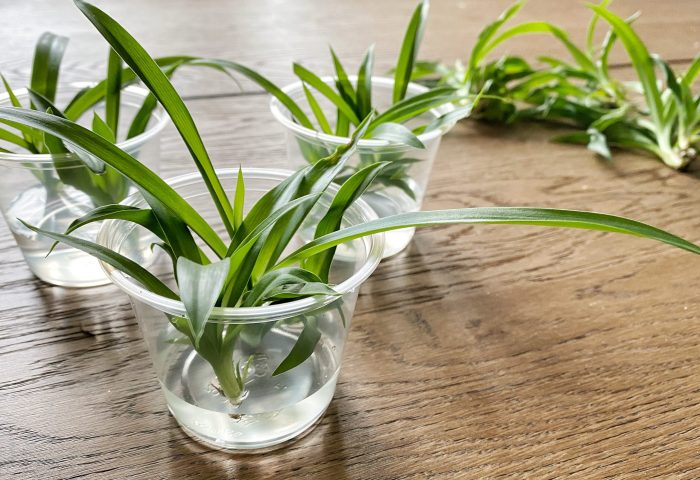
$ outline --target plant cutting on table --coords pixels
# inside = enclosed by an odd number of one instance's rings
[[[346,330],[352,300],[332,278],[338,267],[348,263],[355,240],[396,229],[447,224],[521,224],[598,230],[647,237],[700,255],[700,247],[667,232],[636,221],[598,213],[563,210],[513,207],[474,208],[406,213],[383,218],[359,217],[354,213],[367,211],[359,198],[388,163],[371,164],[355,172],[340,187],[333,182],[375,119],[372,112],[358,124],[350,141],[325,158],[286,175],[251,203],[245,200],[252,189],[244,171],[239,171],[228,189],[213,166],[195,124],[184,103],[161,68],[123,27],[95,6],[76,0],[76,4],[170,115],[196,165],[201,190],[184,196],[181,180],[166,181],[105,138],[55,113],[16,108],[0,108],[0,118],[47,133],[104,162],[131,180],[141,192],[128,203],[102,206],[75,220],[65,235],[26,225],[35,231],[95,256],[111,269],[124,273],[120,286],[130,282],[129,294],[142,300],[133,305],[144,317],[140,323],[146,334],[171,411],[191,435],[223,448],[252,448],[272,445],[294,437],[313,425],[330,402],[338,367],[318,377],[300,398],[286,396],[285,388],[272,387],[255,396],[257,385],[285,375],[302,383],[309,380],[289,375],[303,368],[319,370],[322,355],[333,355],[325,332]],[[260,439],[261,423],[278,429],[297,404],[301,410],[309,408],[307,401],[330,384],[330,395],[313,407],[318,414],[303,425]],[[166,259],[167,271],[142,265],[109,246],[137,244],[131,252],[144,253],[138,243],[145,240]],[[100,244],[71,236],[70,231],[93,222],[108,220]],[[222,322],[221,318],[239,312],[257,318],[253,321]],[[256,361],[282,355],[271,369],[256,366]],[[162,331],[152,332],[156,314],[167,321]],[[211,207],[201,212],[194,205],[204,194]],[[284,349],[267,341],[270,336],[287,339]],[[246,443],[235,439],[255,431],[257,440]],[[168,381],[177,385],[184,393],[173,392]],[[251,416],[253,423],[242,422],[243,416]],[[197,390],[190,384],[199,381]]]
[[[486,98],[473,113],[473,118],[502,123],[536,120],[576,127],[582,131],[555,137],[555,141],[586,144],[590,150],[607,159],[611,158],[610,147],[642,151],[656,157],[673,169],[684,169],[697,157],[700,138],[700,93],[693,93],[693,86],[700,70],[700,57],[696,57],[683,75],[677,75],[666,61],[651,54],[632,26],[638,15],[623,20],[607,8],[611,1],[606,0],[597,5],[589,5],[594,14],[588,26],[585,48],[577,46],[563,29],[547,22],[537,21],[522,23],[501,31],[503,24],[517,13],[524,2],[515,3],[497,20],[482,31],[465,67],[459,61],[454,68],[435,62],[417,62],[412,78],[429,84],[453,86],[470,95],[482,90]],[[507,40],[529,34],[548,34],[564,45],[572,60],[548,56],[538,57],[542,67],[535,68],[520,56],[506,55],[495,61],[483,63],[485,55]],[[621,81],[610,73],[609,54],[618,41],[625,49],[638,76],[635,82]],[[594,44],[595,28],[602,20],[611,25],[599,47]]]

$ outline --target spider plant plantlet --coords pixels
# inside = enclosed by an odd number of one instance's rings
[[[361,198],[388,162],[367,165],[350,176],[341,186],[333,181],[346,165],[375,118],[372,112],[356,127],[348,143],[321,160],[293,172],[252,169],[213,169],[192,117],[165,74],[135,39],[111,17],[92,5],[76,0],[79,8],[169,112],[199,172],[165,181],[129,154],[101,136],[61,116],[40,111],[0,107],[0,118],[47,133],[105,162],[131,180],[141,191],[122,203],[100,207],[75,220],[64,235],[26,224],[28,228],[99,258],[114,283],[129,294],[171,412],[189,434],[210,445],[236,450],[269,447],[296,437],[313,426],[331,401],[359,287],[379,263],[384,245],[381,233],[403,228],[451,224],[516,224],[590,229],[648,237],[700,255],[700,247],[667,232],[636,221],[598,213],[550,209],[490,207],[404,213],[379,219]],[[97,243],[73,236],[73,229],[103,220]]]
[[[293,168],[316,162],[332,153],[335,148],[348,142],[349,133],[373,110],[378,111],[360,142],[356,153],[334,180],[341,184],[357,172],[371,165],[388,163],[378,174],[363,197],[380,217],[420,210],[433,162],[437,155],[442,136],[460,119],[470,114],[473,101],[456,109],[452,104],[457,98],[456,89],[449,86],[429,89],[410,81],[425,28],[429,7],[426,0],[417,5],[407,26],[391,78],[377,76],[374,72],[374,47],[370,45],[361,61],[356,75],[350,75],[334,50],[329,49],[333,75],[320,76],[298,63],[293,63],[293,71],[299,81],[281,88],[268,88],[271,98],[271,110],[276,119],[286,128],[289,165]],[[413,228],[387,233],[385,257],[399,253],[407,246],[413,235]]]
[[[13,122],[3,121],[0,125],[0,187],[0,208],[32,272],[44,281],[62,286],[85,287],[108,282],[97,261],[74,249],[60,246],[49,259],[43,254],[50,244],[17,221],[18,216],[46,229],[60,232],[65,230],[71,220],[95,207],[119,202],[135,191],[129,180],[104,162],[43,132]],[[94,132],[128,152],[152,169],[157,169],[160,155],[160,134],[169,119],[150,92],[134,84],[139,80],[131,68],[123,66],[121,58],[110,49],[106,77],[100,82],[59,85],[62,59],[68,42],[67,38],[48,32],[42,34],[36,46],[29,88],[13,90],[6,78],[0,74],[5,93],[0,99],[0,105],[31,109],[55,114],[90,127]],[[206,59],[184,56],[172,56],[156,59],[157,64],[168,77],[182,66],[198,66],[226,70]],[[99,225],[91,225],[77,233],[85,238],[94,240]]]
[[[498,33],[502,25],[522,7],[522,2],[516,3],[497,20],[483,30],[465,68],[460,62],[453,68],[434,62],[416,62],[413,79],[436,85],[449,85],[468,93],[483,91],[483,99],[471,117],[483,120],[508,123],[518,121],[541,121],[572,126],[582,131],[555,136],[554,141],[585,144],[590,150],[607,159],[611,159],[611,147],[637,150],[653,155],[672,168],[684,169],[696,158],[700,132],[700,94],[694,94],[692,90],[700,68],[700,58],[696,58],[683,75],[677,75],[667,63],[651,54],[632,26],[637,14],[623,20],[607,9],[612,0],[603,0],[599,5],[589,5],[594,14],[588,26],[585,48],[577,46],[563,29],[547,22],[536,21],[519,24]],[[533,67],[523,58],[507,55],[496,61],[483,64],[484,55],[503,42],[526,34],[547,34],[563,44],[572,60],[548,56],[538,57],[542,67]],[[610,73],[609,56],[618,39],[626,49],[638,77],[638,82],[622,82]],[[611,25],[599,47],[594,46],[595,30],[601,19]],[[641,92],[641,103],[636,97]]]

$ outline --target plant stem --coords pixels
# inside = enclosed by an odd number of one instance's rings
[[[241,387],[233,360],[232,356],[226,355],[225,351],[219,362],[211,364],[219,383],[219,387],[222,393],[234,404],[239,403],[243,390]]]

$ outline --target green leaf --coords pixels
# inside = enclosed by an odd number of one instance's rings
[[[45,133],[33,131],[34,144],[43,144],[45,150],[52,154],[60,155],[69,153],[69,151],[61,141],[55,137]],[[63,115],[58,108],[54,106],[52,102],[42,95],[28,87],[28,94],[32,108],[62,117]],[[90,168],[94,167],[96,171],[100,171],[100,166],[99,162],[91,162],[91,158],[86,165]]]
[[[96,7],[81,0],[75,0],[76,5],[93,24],[119,55],[133,70],[155,96],[170,116],[192,156],[213,199],[214,203],[229,234],[233,235],[232,209],[225,192],[216,174],[208,154],[189,111],[179,95],[159,66],[133,37],[112,18]]]
[[[187,313],[187,319],[193,335],[195,348],[199,348],[199,343],[210,315],[218,299],[228,274],[230,264],[227,259],[206,265],[201,265],[180,256],[177,260],[177,277],[181,300]]]
[[[158,105],[157,99],[153,93],[149,92],[142,105],[134,117],[129,128],[126,138],[128,139],[133,138],[145,132],[153,113]],[[183,64],[183,62],[179,62],[162,69],[167,78],[170,78],[177,68]]]
[[[313,240],[295,251],[277,264],[278,268],[286,267],[325,250],[354,239],[372,234],[410,227],[420,227],[449,224],[515,224],[573,228],[605,231],[633,235],[659,241],[700,255],[700,247],[681,238],[667,232],[640,222],[620,217],[598,213],[567,210],[515,207],[480,207],[473,208],[405,213],[382,218],[346,228]]]
[[[122,60],[114,49],[110,49],[108,59],[108,65],[105,101],[105,110],[106,124],[113,133],[115,139],[114,144],[118,135],[118,130],[121,95],[121,86]]]
[[[404,37],[398,58],[395,70],[393,92],[392,98],[394,104],[404,99],[406,94],[418,53],[424,30],[429,8],[429,4],[428,0],[422,0],[414,11],[406,31]]]
[[[372,81],[374,58],[374,45],[371,45],[366,52],[364,56],[358,71],[357,84],[357,108],[359,117],[364,118],[372,112]]]
[[[4,107],[0,107],[0,118],[15,121],[39,129],[73,144],[85,151],[99,158],[120,172],[145,191],[150,193],[186,222],[220,257],[226,252],[226,246],[206,220],[202,218],[192,206],[187,202],[171,187],[157,175],[131,156],[95,133],[68,120],[41,112]]]
[[[488,44],[484,49],[484,53],[490,52],[498,45],[511,38],[522,35],[527,34],[549,33],[559,40],[567,49],[574,59],[584,71],[591,73],[597,72],[597,68],[584,52],[579,49],[569,38],[565,31],[547,22],[535,21],[533,22],[528,22],[517,25],[506,30]]]
[[[320,106],[313,95],[309,90],[306,85],[307,84],[302,84],[305,95],[308,103],[311,108],[314,115],[318,122],[320,127],[323,132],[328,134],[332,134],[332,131],[327,119]]]
[[[21,131],[24,139],[27,145],[22,147],[29,150],[33,153],[38,153],[37,149],[36,149],[32,143],[32,130],[24,125],[18,124],[13,124],[10,122],[11,126]],[[9,97],[12,106],[19,108],[23,108],[22,104],[19,101],[6,78],[0,73],[0,78]]]
[[[145,209],[127,205],[115,204],[101,206],[94,209],[71,223],[65,233],[67,235],[80,228],[91,223],[103,221],[109,219],[114,219],[125,220],[141,226],[147,229],[161,239],[166,238],[151,209]]]
[[[521,0],[516,2],[507,9],[493,22],[489,24],[480,32],[469,56],[468,68],[466,70],[466,75],[471,75],[477,68],[477,67],[489,52],[490,50],[487,46],[493,37],[501,27],[505,23],[517,13],[524,5],[524,1]]]
[[[433,61],[415,61],[414,67],[411,78],[411,81],[421,81],[420,83],[429,84],[432,82],[426,81],[426,78],[435,77],[447,77],[451,72],[451,68],[441,62]]]
[[[432,90],[407,98],[395,104],[374,119],[370,127],[370,134],[378,125],[388,122],[400,123],[420,115],[430,110],[451,102],[457,100],[456,91],[453,87],[439,87]]]
[[[12,106],[19,108],[23,107],[17,98],[9,83],[4,76],[5,75],[0,74],[0,79],[1,79],[5,89],[8,94]]]
[[[208,59],[210,62],[215,63],[225,68],[238,72],[257,84],[266,91],[273,96],[283,104],[300,124],[305,127],[313,130],[313,126],[311,122],[300,107],[285,93],[271,81],[253,70],[238,63],[219,59]]]
[[[656,76],[654,70],[654,62],[645,45],[630,26],[624,20],[608,10],[595,5],[589,5],[589,7],[609,23],[616,34],[626,49],[642,85],[648,109],[653,120],[658,127],[663,123],[663,110],[661,97],[658,89]]]
[[[357,128],[348,144],[338,148],[332,156],[322,160],[309,167],[298,189],[293,190],[293,195],[304,195],[308,193],[325,191],[344,166],[354,151],[361,137],[367,129],[372,117],[371,113]],[[265,244],[260,250],[255,268],[252,273],[253,280],[257,280],[260,276],[276,262],[299,228],[306,217],[310,212],[314,204],[310,204],[291,212],[272,229],[265,240]]]
[[[232,241],[228,254],[232,257],[232,272],[236,272],[235,281],[230,282],[227,286],[223,305],[234,304],[242,294],[250,279],[255,283],[277,260],[317,201],[320,195],[331,183],[354,152],[359,139],[364,135],[373,116],[369,115],[355,130],[349,143],[338,147],[332,155],[298,171],[266,194],[252,208]],[[270,231],[263,236],[269,227]]]
[[[337,230],[340,226],[345,212],[366,190],[380,173],[389,163],[383,162],[370,165],[358,171],[342,184],[335,196],[328,210],[316,227],[315,238],[318,238]],[[305,268],[319,276],[323,281],[327,281],[335,249],[331,248],[317,255],[307,259],[304,264]]]
[[[334,290],[325,283],[321,282],[310,283],[306,282],[304,283],[286,284],[278,287],[268,292],[266,298],[267,301],[291,300],[311,297],[312,296],[339,296],[340,294]]]
[[[12,143],[20,147],[25,149],[30,150],[30,145],[21,137],[7,130],[0,128],[0,139],[7,142]]]
[[[97,113],[98,112],[93,112],[92,131],[99,135],[111,143],[116,143],[116,139],[114,131],[110,127]]]
[[[629,110],[628,104],[623,106],[612,110],[601,116],[595,121],[591,123],[590,127],[599,131],[603,132],[611,126],[620,122],[624,121]]]
[[[344,100],[356,110],[356,94],[344,68],[331,46],[330,50],[336,74],[336,84],[338,91]]]
[[[251,209],[233,238],[229,249],[228,256],[238,247],[246,236],[273,213],[276,209],[281,208],[294,198],[309,192],[320,192],[326,189],[353,154],[360,139],[366,132],[374,115],[369,115],[355,130],[348,144],[337,147],[332,154],[303,169],[297,171],[278,185],[266,193]],[[306,188],[301,189],[304,183]]]
[[[321,337],[321,333],[318,329],[316,317],[311,316],[303,317],[304,328],[289,354],[285,358],[275,370],[271,376],[279,375],[294,368],[302,363],[312,355],[316,345]]]
[[[230,258],[231,268],[223,298],[222,305],[226,306],[235,304],[242,294],[250,279],[251,274],[258,259],[258,253],[262,245],[257,243],[260,238],[282,218],[288,213],[298,208],[310,207],[318,201],[321,193],[316,193],[297,198],[276,209],[263,221],[258,224],[243,240],[237,248],[231,248],[227,254]],[[256,253],[251,253],[252,249]]]
[[[237,181],[233,206],[234,210],[234,226],[237,232],[243,221],[243,215],[245,199],[245,185],[242,170],[240,166],[238,171]]]
[[[586,46],[589,56],[592,57],[595,52],[593,44],[595,32],[598,21],[598,15],[594,14],[592,17],[587,29],[586,42]],[[598,5],[605,8],[610,4],[612,0],[602,0]]]
[[[111,250],[92,242],[71,236],[48,231],[32,226],[21,220],[22,224],[31,230],[59,242],[82,251],[106,263],[130,276],[152,292],[165,297],[173,299],[178,299],[177,295],[156,277],[135,262]]]
[[[425,127],[424,132],[426,133],[435,130],[440,130],[449,128],[457,122],[470,116],[474,108],[475,103],[463,107],[457,108],[438,117]]]
[[[133,138],[145,132],[152,115],[158,104],[156,97],[151,93],[149,93],[132,121],[126,136],[127,140]]]
[[[183,257],[195,262],[203,264],[211,263],[204,253],[199,249],[187,225],[176,213],[172,211],[165,205],[153,194],[142,190],[141,192],[147,202],[152,208],[153,214],[164,235],[164,239],[172,251],[176,258]]]
[[[287,293],[292,294],[298,294],[302,291],[304,286],[309,285],[310,289],[306,291],[314,295],[336,295],[338,293],[323,283],[325,289],[316,285],[323,282],[317,275],[305,269],[296,267],[273,270],[265,273],[256,284],[253,289],[246,294],[241,306],[245,307],[260,306],[273,299],[279,298]],[[294,291],[282,288],[291,286],[299,286]]]
[[[371,138],[374,139],[385,140],[395,145],[403,145],[412,147],[424,150],[425,146],[421,141],[413,132],[403,125],[396,123],[386,122],[380,124],[372,130]]]
[[[29,87],[28,94],[32,102],[38,109],[59,117],[65,119],[65,115],[47,98]],[[105,172],[105,164],[100,159],[85,152],[76,152],[76,156],[94,173],[101,174]],[[54,137],[48,136],[45,131],[45,139],[47,146],[53,146],[50,153],[59,154],[70,152],[62,142]]]
[[[45,32],[40,37],[35,49],[30,85],[31,89],[46,97],[52,104],[55,100],[61,62],[68,42],[68,38],[54,34],[50,32]]]
[[[352,106],[349,104],[337,93],[314,73],[297,63],[293,63],[293,72],[304,82],[319,92],[335,105],[348,119],[352,124],[359,124],[360,122]]]
[[[67,118],[74,121],[78,119],[88,110],[104,99],[107,91],[107,78],[93,86],[82,90],[70,101],[64,112]],[[164,69],[175,64],[188,64],[198,57],[184,56],[169,56],[154,59],[160,68]],[[122,69],[120,76],[122,89],[137,82],[138,78],[133,70],[129,66]]]
[[[336,130],[336,136],[345,137],[349,134],[349,130],[350,122],[346,116],[342,114],[340,110],[337,111]]]
[[[700,55],[696,56],[691,64],[686,71],[683,77],[682,82],[691,87],[700,73]]]

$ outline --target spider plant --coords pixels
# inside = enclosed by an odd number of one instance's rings
[[[700,255],[700,247],[664,231],[636,221],[598,213],[538,208],[488,207],[405,213],[341,228],[343,215],[387,164],[371,165],[356,172],[337,190],[311,238],[290,253],[287,248],[303,221],[344,166],[360,139],[368,132],[376,118],[372,112],[357,126],[348,144],[339,148],[329,156],[299,170],[268,192],[244,214],[243,195],[246,180],[239,174],[235,193],[230,195],[217,176],[196,126],[182,99],[158,64],[128,32],[104,12],[91,4],[75,0],[77,6],[169,113],[205,183],[225,230],[219,234],[204,217],[166,182],[133,157],[102,136],[54,112],[14,108],[0,108],[0,119],[43,132],[98,158],[137,185],[149,208],[115,204],[100,207],[76,220],[64,235],[26,225],[47,237],[84,251],[141,283],[144,288],[162,297],[181,301],[187,310],[187,316],[169,318],[172,324],[214,369],[224,394],[234,403],[240,399],[245,385],[246,366],[232,364],[231,351],[236,339],[255,324],[230,330],[208,320],[214,306],[232,308],[261,306],[312,296],[333,296],[333,285],[329,281],[329,268],[338,246],[353,239],[401,228],[453,224],[521,224],[598,230],[634,235],[657,240]],[[169,255],[177,288],[168,286],[153,272],[126,257],[99,244],[69,234],[78,227],[108,218],[131,222],[149,231]],[[275,375],[296,367],[314,350],[306,344],[294,349],[276,369]],[[320,337],[313,333],[315,326],[307,322],[298,342],[313,344]]]
[[[596,152],[609,158],[608,145],[645,151],[655,156],[668,166],[675,169],[684,169],[697,158],[700,139],[700,93],[694,94],[691,89],[700,69],[700,57],[696,57],[684,75],[677,75],[667,63],[657,56],[650,54],[646,46],[630,24],[603,6],[591,5],[594,12],[611,25],[611,35],[618,37],[628,54],[638,78],[638,86],[642,93],[644,106],[640,108],[634,104],[626,103],[602,116],[590,125],[585,133],[572,134],[559,139],[566,141],[586,143]],[[661,72],[661,80],[656,72]]]
[[[415,8],[406,29],[396,60],[392,78],[386,79],[376,76],[374,70],[374,45],[367,49],[354,76],[350,75],[333,48],[329,48],[333,75],[325,77],[313,72],[299,63],[294,63],[292,69],[299,81],[299,87],[267,88],[268,92],[287,110],[293,122],[309,130],[311,138],[314,132],[335,137],[346,137],[372,110],[379,112],[369,125],[363,139],[386,140],[387,146],[365,147],[359,148],[359,162],[349,163],[336,180],[341,183],[349,178],[353,173],[378,162],[388,162],[392,164],[379,173],[374,181],[386,188],[394,186],[416,201],[416,193],[410,185],[409,169],[418,162],[425,160],[417,151],[426,148],[424,135],[437,130],[445,131],[458,120],[470,114],[474,99],[468,104],[465,98],[463,108],[455,109],[450,106],[458,98],[455,88],[447,86],[431,89],[422,89],[411,82],[429,10],[429,0],[423,0]],[[297,137],[297,143],[306,162],[313,163],[333,152],[335,145]]]
[[[121,58],[109,49],[106,77],[93,85],[83,86],[60,108],[56,105],[59,88],[59,80],[62,61],[69,39],[46,31],[40,37],[35,47],[27,104],[23,105],[5,77],[0,74],[4,88],[12,106],[50,112],[76,122],[89,123],[93,131],[112,143],[127,141],[144,133],[157,107],[157,101],[153,95],[148,95],[124,130],[120,127],[123,105],[121,99],[124,90],[137,82],[138,78],[130,68],[124,67]],[[6,153],[55,154],[55,172],[44,170],[34,172],[50,192],[55,193],[62,183],[76,188],[89,196],[95,205],[117,202],[125,198],[128,192],[127,180],[113,169],[97,159],[78,151],[73,152],[61,141],[43,133],[12,122],[2,121],[4,127],[0,127],[0,138],[7,147],[0,150]],[[181,66],[194,66],[212,68],[230,75],[216,60],[190,56],[178,55],[154,59],[167,77],[172,76]],[[93,108],[104,102],[104,112],[102,116]],[[72,166],[77,162],[87,168],[63,168]],[[64,157],[68,154],[74,154],[69,160]],[[90,113],[92,118],[83,119]]]
[[[589,149],[607,159],[611,159],[610,146],[641,150],[654,155],[673,168],[682,169],[697,157],[697,146],[700,124],[698,109],[699,96],[693,94],[692,87],[700,68],[697,58],[683,75],[677,76],[668,64],[650,53],[631,25],[638,15],[634,15],[624,20],[607,9],[612,0],[604,0],[598,5],[591,5],[594,14],[588,26],[585,48],[578,47],[564,30],[548,22],[536,21],[519,24],[498,33],[500,28],[522,7],[522,2],[516,3],[482,31],[465,67],[459,62],[453,69],[439,63],[419,62],[414,72],[414,79],[427,79],[437,85],[447,84],[470,94],[483,90],[484,97],[472,116],[478,119],[500,122],[509,122],[535,120],[573,126],[584,131],[554,137],[555,141],[587,144]],[[538,57],[542,67],[533,67],[522,57],[506,55],[495,61],[483,64],[484,56],[506,40],[528,34],[547,34],[563,44],[573,61],[552,57]],[[610,72],[609,55],[618,38],[627,51],[638,76],[636,84],[617,80]],[[594,46],[594,36],[601,18],[611,25],[599,47]],[[635,94],[641,92],[644,104],[640,105]],[[661,71],[663,82],[657,77],[657,71]]]
[[[452,87],[460,103],[472,104],[474,98],[482,97],[471,114],[473,118],[485,120],[507,121],[516,111],[514,103],[509,97],[508,87],[510,82],[530,75],[533,71],[529,64],[520,57],[506,55],[496,61],[487,62],[486,59],[493,49],[512,36],[524,33],[509,29],[501,35],[497,35],[523,6],[524,2],[520,1],[510,6],[495,20],[484,27],[480,32],[465,62],[459,60],[452,66],[434,61],[415,61],[411,79],[434,88]]]
[[[293,63],[293,71],[303,85],[306,100],[315,120],[316,126],[300,106],[289,97],[281,95],[279,90],[268,89],[268,92],[280,100],[289,110],[294,120],[304,127],[331,135],[346,137],[352,127],[356,127],[372,111],[377,109],[373,103],[372,80],[374,73],[374,46],[370,46],[362,58],[354,83],[349,77],[345,68],[331,46],[330,51],[334,74],[331,80],[324,80],[319,76],[298,63]],[[429,9],[429,0],[422,0],[415,9],[407,26],[393,72],[393,81],[390,105],[370,122],[364,138],[384,139],[413,146],[420,144],[415,134],[443,126],[447,120],[453,121],[459,114],[444,115],[434,121],[415,124],[410,128],[404,126],[432,109],[451,103],[455,100],[455,89],[450,87],[437,88],[412,96],[407,96],[408,90],[421,42]],[[330,121],[318,103],[319,94],[335,108],[335,122]],[[458,113],[462,115],[468,115],[466,108]]]

